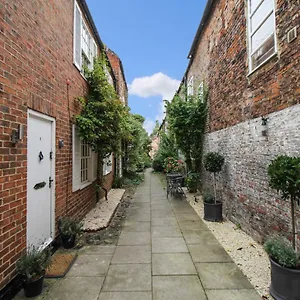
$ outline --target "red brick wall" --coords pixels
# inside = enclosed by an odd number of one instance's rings
[[[128,104],[128,92],[126,84],[126,81],[123,75],[121,67],[121,61],[119,57],[112,51],[108,48],[106,52],[107,54],[111,65],[117,82],[116,86],[117,88],[117,92],[119,96],[121,101],[126,105]]]
[[[14,275],[15,263],[21,252],[26,246],[26,206],[27,138],[27,108],[32,109],[56,118],[56,146],[61,138],[66,143],[62,149],[56,148],[56,202],[55,207],[56,221],[60,215],[68,214],[81,217],[92,208],[95,203],[95,188],[91,185],[80,191],[72,193],[72,124],[74,115],[80,112],[79,107],[74,99],[85,94],[86,90],[86,82],[77,69],[73,64],[73,16],[74,4],[73,0],[42,1],[0,0],[0,192],[0,290]],[[10,141],[12,130],[17,128],[17,124],[23,124],[25,128],[25,138],[14,147]],[[65,82],[70,81],[69,89]]]
[[[188,72],[188,78],[193,75],[196,79],[196,87],[202,79],[209,87],[210,93],[209,97],[210,109],[210,130],[214,131],[260,116],[264,116],[275,111],[300,103],[299,75],[300,71],[300,47],[299,6],[296,1],[278,0],[276,6],[276,30],[278,50],[278,55],[269,61],[248,77],[249,72],[247,50],[246,1],[240,0],[220,0],[217,1],[201,37],[191,66]],[[289,44],[286,37],[287,32],[298,24],[298,38]]]

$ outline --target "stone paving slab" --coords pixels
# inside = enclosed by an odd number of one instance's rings
[[[198,272],[202,283],[205,289],[249,289],[253,288],[252,286],[246,277],[234,263],[197,263],[196,266]]]
[[[53,300],[60,300],[65,299],[80,300],[84,299],[89,300],[97,300],[105,277],[67,277],[56,282],[50,290],[44,299]]]
[[[107,273],[112,257],[112,255],[82,255],[78,256],[75,262],[68,273],[67,272],[67,277],[74,277],[95,276],[103,276]]]
[[[118,244],[119,246],[123,245],[124,246],[143,245],[149,245],[150,243],[150,232],[142,232],[144,233],[138,232],[122,232],[119,239]]]
[[[139,263],[151,263],[151,249],[150,245],[146,245],[144,246],[117,246],[117,247],[111,262],[112,264]]]
[[[152,236],[153,238],[166,237],[182,237],[182,234],[178,226],[176,225],[171,225],[167,226],[156,226],[152,227]]]
[[[128,221],[130,220],[126,221],[124,226],[123,228],[123,232],[150,232],[150,220],[149,222],[145,221]]]
[[[82,248],[81,248],[78,253],[80,255],[111,255],[111,257],[114,253],[116,246],[86,246]]]
[[[190,244],[203,244],[216,243],[217,241],[214,235],[209,230],[205,231],[207,230],[182,230],[182,233],[187,245]]]
[[[188,252],[188,249],[184,240],[182,237],[174,237],[172,238],[152,238],[152,253],[165,253],[184,252]]]
[[[208,300],[260,300],[262,299],[254,289],[244,290],[225,290],[219,289],[221,290],[206,290],[206,295],[207,293]]]
[[[152,256],[152,263],[153,275],[193,275],[197,274],[197,272],[193,262],[189,254],[190,253],[166,253],[158,254],[154,253]]]
[[[194,262],[208,262],[212,263],[221,262],[232,262],[232,260],[230,257],[221,245],[217,242],[216,243],[210,244],[195,244],[197,245],[191,244],[187,245],[190,253]]]
[[[151,264],[127,264],[125,265],[111,265],[105,280],[104,285],[102,290],[105,291],[151,291]]]
[[[153,276],[153,300],[184,300],[205,300],[207,299],[205,295],[204,291],[198,277],[196,276],[179,276]]]
[[[152,300],[152,293],[150,292],[101,292],[98,300]]]

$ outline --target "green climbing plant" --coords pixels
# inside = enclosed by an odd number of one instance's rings
[[[205,86],[201,95],[189,96],[185,101],[178,93],[174,98],[172,102],[166,102],[167,114],[167,120],[169,129],[175,138],[177,147],[183,152],[188,169],[195,172],[199,172],[201,168],[203,143],[204,141],[204,134],[206,126],[207,112],[207,104],[208,90]]]
[[[103,182],[102,165],[103,159],[109,156],[111,152],[120,153],[121,149],[122,139],[126,139],[128,136],[128,119],[129,117],[128,108],[122,104],[117,95],[114,88],[108,81],[108,70],[107,59],[104,53],[94,61],[94,67],[91,71],[86,69],[84,73],[89,86],[87,96],[78,98],[82,106],[81,113],[75,117],[76,124],[78,128],[80,138],[84,140],[90,145],[91,149],[97,153],[98,160],[97,169],[97,181],[100,187]]]

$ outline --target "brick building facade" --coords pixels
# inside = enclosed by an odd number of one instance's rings
[[[96,204],[95,181],[95,164],[94,155],[82,141],[78,141],[73,123],[75,115],[80,113],[80,106],[76,100],[77,96],[84,96],[87,91],[87,84],[82,72],[82,64],[92,67],[93,57],[105,50],[84,0],[30,1],[8,0],[0,0],[0,291],[15,275],[15,264],[21,253],[31,241],[36,244],[38,240],[32,240],[32,234],[38,233],[45,243],[51,242],[57,235],[56,226],[59,216],[68,215],[81,218]],[[110,189],[113,178],[114,165],[105,169],[106,179],[106,188]],[[109,79],[114,85],[117,79],[112,72]],[[46,193],[47,204],[43,204],[44,193]],[[44,228],[45,232],[38,232],[44,225],[49,228]],[[17,139],[16,143],[11,142],[13,137]],[[34,214],[38,217],[33,221]]]
[[[191,95],[200,92],[204,85],[209,88],[209,106],[208,129],[205,139],[204,152],[217,151],[225,156],[225,166],[218,178],[218,192],[224,203],[224,212],[227,216],[260,241],[273,232],[291,232],[290,221],[289,203],[281,200],[279,195],[268,186],[267,167],[271,160],[278,155],[283,154],[294,156],[300,156],[300,25],[300,5],[298,0],[266,0],[262,1],[242,0],[208,0],[204,13],[189,54],[189,64],[181,84]],[[209,189],[212,180],[205,171],[202,176],[204,189]],[[262,117],[267,118],[267,136],[263,135]]]

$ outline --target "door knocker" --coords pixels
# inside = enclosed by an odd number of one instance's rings
[[[39,160],[42,161],[44,157],[42,153],[42,151],[40,151],[39,154]]]

